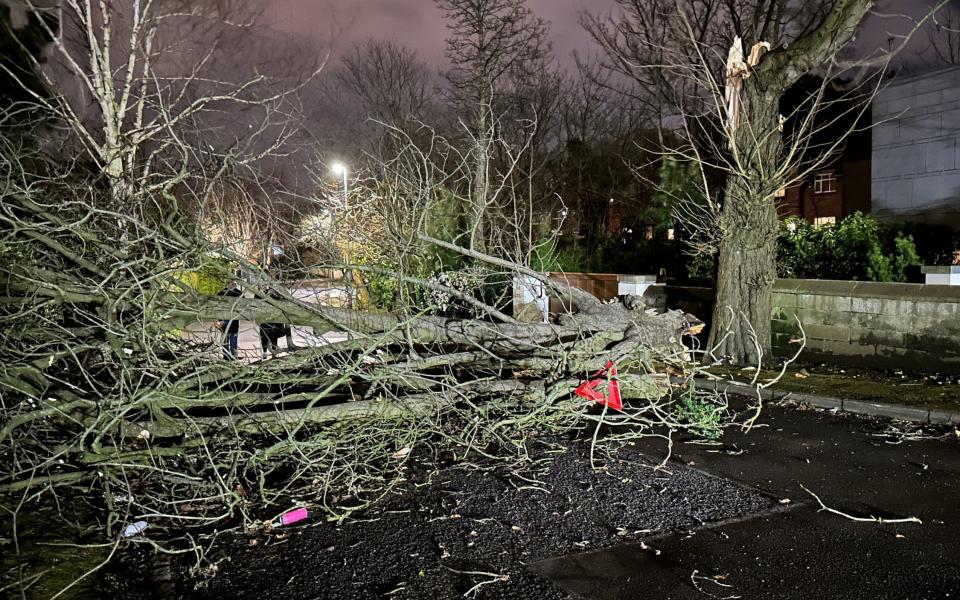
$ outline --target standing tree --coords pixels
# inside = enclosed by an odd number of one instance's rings
[[[412,118],[420,118],[430,99],[430,77],[426,64],[421,61],[414,50],[389,41],[370,40],[356,46],[343,60],[343,66],[336,74],[337,83],[355,95],[367,117],[396,126]]]
[[[415,136],[425,122],[427,114],[435,114],[439,108],[434,91],[434,77],[415,51],[391,41],[368,40],[357,44],[343,57],[342,62],[324,87],[326,99],[321,119],[330,122],[326,129],[334,139],[342,158],[349,155],[352,165],[365,160],[365,156],[381,157],[394,155],[399,149],[392,144],[397,140],[387,131],[395,127]]]
[[[928,49],[926,50],[927,58],[926,62],[935,66],[955,65],[960,64],[960,8],[953,6],[946,6],[933,13],[933,22],[927,31]]]
[[[125,0],[121,2],[68,2],[51,4],[25,0],[18,3],[29,22],[50,40],[47,65],[35,60],[34,70],[42,75],[44,86],[58,92],[50,98],[30,92],[32,103],[61,124],[63,135],[61,156],[76,148],[73,158],[86,161],[110,191],[112,209],[127,214],[149,209],[142,201],[153,194],[169,198],[182,191],[195,171],[220,168],[224,163],[249,164],[276,151],[292,134],[287,124],[286,102],[297,84],[277,89],[281,82],[239,65],[219,49],[219,43],[232,35],[248,33],[257,16],[257,7],[246,0],[196,5],[183,1]],[[225,110],[244,122],[264,143],[249,144],[256,136],[220,138],[215,120]]]
[[[19,27],[15,25],[15,19],[10,6],[6,4],[0,6],[0,104],[6,107],[32,107],[34,95],[46,95],[38,68],[44,47],[49,43],[49,32],[56,29],[56,25],[49,24],[43,25],[35,21],[25,23]]]
[[[572,209],[570,215],[580,219],[573,227],[583,237],[582,243],[575,238],[575,243],[591,254],[599,250],[609,236],[611,210],[635,216],[644,213],[647,184],[633,174],[633,166],[652,162],[647,142],[655,131],[641,106],[611,89],[610,81],[592,76],[593,63],[580,65],[580,76],[570,81],[564,91],[560,106],[560,137],[564,151],[555,153],[551,164],[555,186],[552,190]],[[609,201],[615,199],[615,205]]]
[[[800,176],[797,160],[810,143],[811,119],[802,119],[808,126],[784,144],[780,97],[804,75],[816,71],[824,73],[824,86],[837,77],[836,61],[873,5],[874,0],[830,0],[802,4],[787,0],[655,0],[619,0],[620,15],[609,19],[585,16],[584,23],[605,51],[607,69],[629,77],[657,103],[667,107],[663,116],[683,116],[689,144],[683,157],[725,173],[722,193],[706,193],[711,203],[704,215],[712,213],[717,217],[699,225],[713,241],[718,257],[717,292],[711,332],[711,348],[735,362],[756,364],[769,354],[772,287],[776,276],[775,252],[778,224],[775,193]],[[818,100],[816,94],[803,109],[815,113]],[[840,146],[839,141],[822,151],[822,161]],[[702,140],[714,140],[705,151]],[[709,187],[705,172],[703,187]]]
[[[503,177],[493,178],[492,165],[495,146],[500,142],[499,119],[507,111],[504,102],[523,101],[524,93],[515,95],[519,83],[541,80],[551,51],[547,40],[548,26],[544,21],[533,16],[523,0],[437,0],[437,4],[446,16],[450,36],[447,40],[447,56],[453,66],[447,74],[451,99],[461,114],[469,115],[462,120],[470,135],[471,171],[468,182],[470,205],[463,207],[468,220],[465,234],[466,244],[471,250],[487,250],[486,238],[491,234],[490,213],[495,209],[499,192],[503,190]],[[535,124],[537,116],[528,114],[528,121]]]

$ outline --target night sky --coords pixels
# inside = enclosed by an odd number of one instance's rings
[[[265,17],[276,33],[291,34],[331,45],[335,56],[356,42],[371,38],[392,40],[415,49],[427,63],[436,68],[444,67],[444,41],[447,34],[441,14],[432,0],[273,0]],[[557,58],[564,64],[571,65],[571,51],[589,54],[595,51],[589,36],[579,25],[578,16],[581,11],[608,12],[616,6],[615,0],[528,0],[527,4],[533,12],[551,23],[551,38]],[[874,48],[885,45],[890,32],[902,34],[910,29],[910,21],[895,14],[921,15],[938,0],[887,0],[880,2],[874,12],[888,17],[872,16],[866,22],[856,44],[862,48]],[[916,40],[912,55],[926,45],[925,35]],[[953,0],[952,5],[960,6],[960,0]]]
[[[417,50],[425,61],[432,66],[441,67],[444,63],[443,53],[447,33],[441,12],[432,0],[274,0],[267,16],[275,29],[300,35],[334,40],[334,54],[366,38],[389,39]],[[535,14],[551,23],[551,38],[556,56],[569,64],[571,51],[590,51],[591,42],[589,35],[579,26],[578,15],[584,8],[596,12],[609,10],[615,6],[614,0],[528,0],[527,5]]]

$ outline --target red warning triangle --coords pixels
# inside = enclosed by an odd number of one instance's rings
[[[577,396],[605,405],[614,410],[622,411],[622,403],[616,366],[609,360],[604,368],[591,375],[591,378],[580,384],[574,391]]]

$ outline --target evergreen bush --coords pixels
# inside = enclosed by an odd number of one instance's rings
[[[903,233],[902,226],[880,224],[873,217],[856,212],[832,226],[816,226],[796,217],[783,221],[777,256],[778,276],[788,278],[854,280],[897,282],[909,281],[910,267],[920,265],[923,261],[917,250],[912,235]]]

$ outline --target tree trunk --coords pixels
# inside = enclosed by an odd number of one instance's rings
[[[778,217],[775,204],[775,193],[784,184],[776,175],[782,147],[782,140],[778,120],[779,99],[782,93],[780,86],[762,88],[748,79],[743,96],[742,123],[732,136],[734,143],[732,164],[737,166],[727,177],[720,223],[722,233],[719,249],[717,288],[709,345],[716,357],[726,357],[736,364],[757,365],[770,356],[771,342],[772,287],[776,277],[775,255],[778,230]]]
[[[476,141],[476,161],[472,192],[470,196],[472,206],[467,207],[466,213],[472,216],[468,225],[469,240],[468,249],[477,252],[484,253],[488,252],[485,220],[489,191],[489,177],[490,147],[493,137],[492,128],[494,124],[488,122],[488,99],[481,98],[477,124]]]
[[[724,221],[735,226],[728,228],[720,246],[716,298],[711,329],[710,346],[717,357],[726,356],[737,364],[757,365],[766,357],[770,356],[771,338],[772,286],[776,276],[775,257],[775,243],[777,232],[777,215],[775,205],[769,198],[758,197],[740,178],[727,184],[728,201],[724,207]]]
[[[862,21],[874,4],[874,0],[837,0],[816,29],[766,55],[743,82],[740,126],[727,129],[733,148],[721,217],[717,293],[709,343],[716,356],[726,356],[735,363],[757,364],[762,358],[770,356],[770,330],[772,286],[776,277],[775,264],[776,237],[778,232],[775,195],[790,175],[782,169],[783,141],[779,126],[779,102],[782,94],[802,76],[830,62],[853,37]]]

